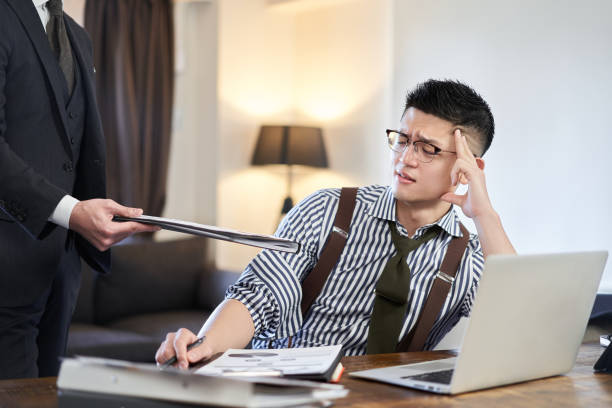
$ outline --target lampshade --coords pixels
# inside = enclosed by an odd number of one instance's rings
[[[254,165],[277,164],[283,164],[292,165],[296,164],[317,167],[328,167],[327,157],[321,128],[316,127],[294,126],[273,126],[265,125],[261,127],[251,163]]]

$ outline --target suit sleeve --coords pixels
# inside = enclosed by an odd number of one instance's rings
[[[7,103],[10,104],[10,95],[7,95],[7,80],[9,76],[10,69],[12,46],[11,34],[4,30],[0,30],[0,217],[19,223],[32,237],[41,238],[49,231],[51,226],[47,219],[66,192],[55,186],[38,173],[18,155],[13,151],[6,139],[7,130],[12,125],[7,120]]]

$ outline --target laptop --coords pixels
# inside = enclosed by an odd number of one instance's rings
[[[350,376],[389,383],[444,394],[455,394],[562,374],[570,371],[574,364],[586,327],[607,258],[607,251],[536,255],[491,255],[486,260],[483,274],[458,357],[418,363],[352,372]]]

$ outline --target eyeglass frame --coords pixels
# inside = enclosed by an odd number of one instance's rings
[[[412,140],[411,136],[405,133],[392,129],[386,129],[385,133],[386,133],[387,144],[392,151],[399,153],[404,153],[408,148],[411,144],[413,147],[413,151],[415,155],[420,162],[426,163],[430,163],[442,152],[444,152],[456,154],[456,151],[450,151],[442,149],[430,143],[420,140]],[[395,150],[389,142],[390,138],[389,134],[393,132],[398,134],[407,138],[407,143],[405,147],[401,150]],[[421,149],[426,155],[430,155],[431,159],[432,160],[426,161],[419,159],[419,154],[417,150],[417,143],[427,145],[432,147],[434,151],[433,155],[427,153],[422,149]]]

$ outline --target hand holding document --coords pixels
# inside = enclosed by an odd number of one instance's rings
[[[159,226],[163,229],[208,237],[221,240],[257,247],[273,250],[295,253],[299,251],[300,243],[270,235],[265,235],[249,233],[207,225],[173,219],[143,215],[136,217],[126,217],[117,215],[113,217],[113,221],[119,222],[130,221]]]

